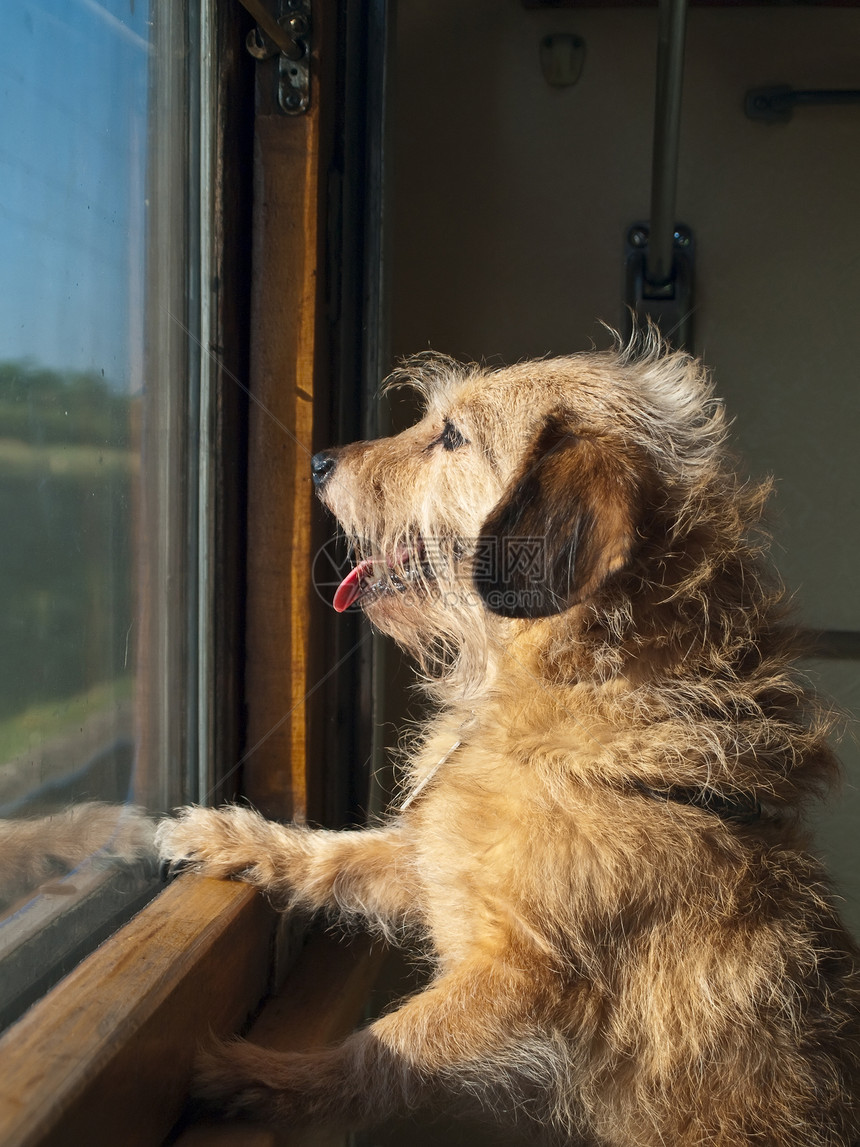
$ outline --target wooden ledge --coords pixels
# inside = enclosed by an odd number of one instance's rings
[[[160,1143],[176,1121],[185,1096],[195,1045],[211,1031],[221,1035],[237,1029],[266,993],[276,916],[256,892],[242,884],[182,875],[121,930],[88,957],[0,1039],[0,1061],[5,1066],[0,1084],[0,1142],[6,1147],[148,1147]]]
[[[313,932],[279,992],[268,1001],[248,1035],[249,1041],[277,1051],[299,1051],[319,1047],[345,1037],[360,1021],[371,989],[386,956],[387,948],[363,934],[345,941],[325,932]],[[218,1123],[204,1120],[185,1130],[173,1147],[287,1147],[334,1147],[344,1142],[343,1132],[328,1128],[274,1129],[244,1122]]]

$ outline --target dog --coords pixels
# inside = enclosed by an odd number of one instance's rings
[[[405,362],[391,382],[418,388],[425,406],[421,421],[394,437],[323,451],[312,460],[317,492],[353,545],[355,563],[334,594],[335,609],[358,608],[413,656],[436,712],[412,743],[399,806],[378,826],[349,832],[269,823],[248,807],[186,808],[158,828],[162,855],[209,875],[241,878],[289,904],[325,911],[390,936],[424,937],[435,969],[427,987],[335,1047],[283,1056],[238,1041],[202,1055],[197,1090],[226,1111],[269,1120],[366,1123],[449,1094],[478,1098],[505,1120],[526,1113],[560,1142],[598,1147],[847,1147],[860,1138],[860,953],[839,920],[822,867],[808,850],[802,809],[837,777],[827,714],[792,666],[798,650],[783,590],[768,568],[760,525],[768,486],[740,480],[726,448],[726,415],[700,362],[665,347],[653,330],[630,345],[492,370],[430,353]]]

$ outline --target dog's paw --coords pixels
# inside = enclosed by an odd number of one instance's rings
[[[215,877],[241,876],[255,865],[261,853],[261,836],[265,830],[266,822],[254,810],[233,806],[217,809],[189,806],[177,811],[175,817],[163,819],[158,826],[155,839],[160,860],[172,871],[188,868]]]
[[[139,860],[153,860],[155,855],[155,822],[141,809],[134,806],[105,806],[105,822],[112,830],[103,850],[108,858],[131,864]]]

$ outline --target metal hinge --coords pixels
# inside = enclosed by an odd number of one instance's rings
[[[245,42],[248,50],[257,60],[267,60],[277,55],[276,81],[277,87],[277,105],[285,115],[302,115],[310,108],[311,0],[278,0],[278,16],[273,16],[260,0],[239,0],[257,21],[257,26],[249,32]]]

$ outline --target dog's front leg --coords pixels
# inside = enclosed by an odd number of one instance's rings
[[[162,860],[179,863],[213,877],[237,877],[274,895],[285,904],[298,904],[311,910],[326,908],[361,916],[382,928],[409,922],[418,900],[417,877],[412,860],[412,849],[398,823],[379,829],[347,831],[314,830],[295,825],[281,825],[267,820],[249,808],[231,806],[220,809],[191,807],[180,810],[177,817],[161,821],[156,838]]]
[[[228,1114],[243,1114],[254,1119],[300,1125],[309,1121],[355,1126],[374,1122],[432,1099],[442,1093],[492,1097],[497,1111],[535,1101],[536,1094],[549,1098],[564,1075],[565,1053],[542,1025],[540,990],[534,976],[528,977],[487,956],[446,974],[400,1007],[336,1046],[305,1053],[274,1053],[242,1041],[220,1044],[200,1055],[193,1090],[209,1104]]]

